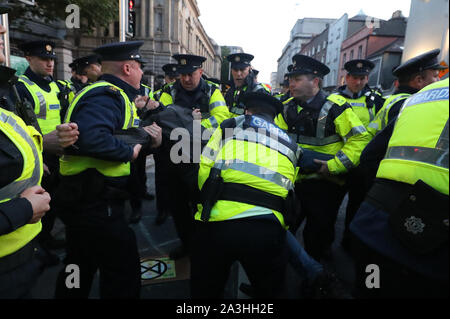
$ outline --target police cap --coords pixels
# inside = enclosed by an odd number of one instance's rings
[[[36,41],[32,41],[23,43],[19,45],[19,49],[23,51],[25,56],[35,56],[45,58],[56,59],[56,54],[54,51],[55,43],[51,41],[38,40]]]
[[[142,41],[131,41],[127,42],[117,42],[104,45],[97,48],[93,51],[100,56],[100,61],[121,61],[134,60],[142,64],[147,62],[142,56],[139,51],[139,48],[145,43]]]
[[[283,104],[279,100],[272,96],[266,93],[260,92],[246,92],[240,97],[240,101],[245,105],[245,109],[249,109],[253,107],[262,108],[267,109],[268,113],[272,113],[275,112],[275,114],[281,113],[283,110]]]
[[[289,76],[287,72],[284,76],[283,82],[281,84],[282,86],[287,87],[289,86]]]
[[[177,64],[165,64],[162,68],[166,76],[173,77],[177,77],[179,74],[177,70]]]
[[[85,56],[77,59],[73,61],[76,71],[79,74],[81,74],[85,68],[91,64],[100,64],[100,58],[98,55],[94,54],[93,55]]]
[[[330,69],[326,65],[322,63],[317,60],[305,55],[297,54],[292,58],[293,62],[292,70],[289,74],[289,76],[301,75],[306,74],[311,74],[322,78],[330,72]]]
[[[231,54],[226,57],[229,62],[231,62],[231,68],[234,69],[244,69],[252,64],[249,63],[254,59],[254,56],[250,54],[244,53],[234,53],[236,54]]]
[[[346,63],[345,62],[344,69],[351,75],[367,75],[371,72],[375,65],[374,63],[369,60],[359,59],[354,59],[356,60],[351,60]]]
[[[207,60],[206,59],[206,58],[201,56],[184,54],[177,54],[172,56],[178,62],[177,67],[178,72],[181,74],[188,74],[192,73],[198,69],[202,68],[202,63]]]
[[[393,70],[393,75],[399,77],[416,73],[429,69],[433,70],[437,70],[446,69],[447,67],[440,65],[437,58],[440,53],[440,49],[434,49],[408,60]]]

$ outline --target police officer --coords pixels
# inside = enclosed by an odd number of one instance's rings
[[[166,178],[168,174],[168,169],[170,166],[164,161],[168,161],[167,155],[165,158],[162,150],[158,149],[154,154],[155,164],[155,185],[157,204],[157,209],[158,213],[155,222],[156,226],[162,224],[166,219],[169,214],[170,208],[170,193],[169,184]],[[177,64],[168,63],[161,68],[164,72],[164,87],[176,81],[180,78],[177,68]],[[155,91],[153,96],[156,101],[160,101],[159,100],[163,91],[163,88]]]
[[[350,229],[356,237],[353,248],[355,257],[357,297],[404,298],[448,298],[449,261],[448,246],[449,175],[448,158],[449,148],[448,131],[449,111],[448,107],[449,89],[449,80],[442,81],[431,84],[405,101],[397,120],[390,122],[386,128],[393,130],[384,158],[379,167],[374,184],[350,225]],[[376,265],[375,274],[379,276],[376,281],[381,283],[376,290],[367,285],[367,265]]]
[[[211,131],[217,128],[223,120],[229,118],[229,113],[224,99],[217,85],[202,78],[203,71],[202,64],[207,59],[201,56],[180,54],[172,56],[178,61],[177,70],[180,75],[180,79],[164,88],[159,102],[165,107],[171,104],[175,104],[193,110],[194,115],[199,116],[202,126]],[[164,152],[165,161],[170,165],[169,174],[167,179],[171,185],[170,190],[178,196],[177,200],[171,200],[172,206],[170,210],[173,216],[177,232],[183,245],[170,252],[169,256],[173,259],[179,258],[189,253],[190,241],[193,229],[193,208],[195,204],[198,188],[195,182],[197,174],[198,166],[194,163],[181,163],[174,166],[169,156],[171,150],[166,149],[160,151]]]
[[[182,54],[173,55],[173,58],[178,61],[177,69],[180,74],[180,79],[164,88],[161,96],[160,101],[164,106],[174,104],[189,108],[194,110],[198,110],[202,115],[202,126],[208,129],[214,129],[218,127],[223,120],[229,118],[229,113],[224,99],[217,85],[211,82],[202,79],[203,70],[202,65],[207,59],[201,56]]]
[[[440,53],[440,49],[434,49],[412,58],[408,60],[393,70],[393,75],[398,78],[398,87],[393,95],[389,96],[386,100],[382,108],[377,114],[375,119],[369,124],[368,129],[369,133],[375,135],[387,126],[389,122],[396,118],[404,102],[411,94],[415,94],[426,86],[439,80],[439,71],[448,67],[440,65],[437,58]]]
[[[88,79],[88,83],[92,83],[96,82],[101,75],[102,73],[101,65],[100,60],[98,55],[94,54],[77,59],[77,65],[78,73],[82,75],[85,75]]]
[[[198,180],[202,195],[202,201],[195,216],[196,228],[191,261],[191,297],[196,298],[223,298],[224,289],[232,263],[238,261],[242,264],[254,288],[257,297],[279,297],[283,287],[287,260],[285,220],[285,203],[289,193],[293,193],[297,161],[299,154],[297,145],[285,132],[274,124],[273,120],[276,114],[282,110],[282,103],[270,95],[256,92],[248,92],[242,96],[247,114],[224,121],[214,133],[202,153]]]
[[[166,64],[161,68],[164,72],[164,83],[163,87],[174,82],[180,78],[180,75],[177,70],[177,64],[169,63],[170,64]],[[162,90],[163,88],[160,89],[154,92],[154,99],[158,102],[160,98],[163,91]]]
[[[61,111],[62,107],[67,108],[70,91],[67,87],[60,85],[54,80],[52,76],[54,69],[56,54],[54,50],[55,45],[53,41],[37,40],[23,43],[18,47],[23,51],[29,65],[24,74],[19,77],[19,82],[17,85],[17,89],[21,98],[30,102],[36,114],[38,123],[44,137],[55,133],[57,125],[61,124]],[[51,234],[59,208],[52,204],[52,209],[43,219],[43,229],[39,238],[43,246],[46,250],[61,248],[64,246],[64,241],[55,239]],[[48,168],[48,172],[44,175],[42,183],[43,187],[54,197],[56,189],[58,185],[58,156],[44,152],[44,162]],[[56,255],[49,252],[50,259],[49,265],[57,264],[60,260]]]
[[[383,105],[384,100],[380,93],[368,86],[368,77],[374,66],[373,62],[363,59],[351,60],[344,64],[344,68],[347,72],[346,79],[346,85],[339,87],[336,94],[345,98],[366,128]],[[348,199],[346,210],[345,227],[342,243],[343,248],[349,248],[349,232],[348,227],[352,219],[363,200],[365,195],[364,188],[360,187],[360,182],[364,177],[363,172],[357,167],[349,171],[347,177]]]
[[[271,94],[271,91],[267,85],[257,82],[255,73],[251,65],[251,61],[255,58],[253,55],[245,53],[237,53],[226,56],[227,60],[231,63],[231,72],[233,80],[230,88],[225,95],[225,99],[232,116],[244,115],[244,106],[239,99],[241,94],[245,92],[261,92]]]
[[[367,127],[374,118],[376,113],[380,110],[384,102],[384,100],[379,92],[373,89],[368,86],[368,77],[374,66],[372,61],[361,59],[353,60],[346,62],[343,68],[347,71],[346,78],[346,85],[340,86],[335,94],[339,95],[345,98],[365,126]]]
[[[142,75],[141,65],[143,61],[139,51],[143,41],[133,41],[122,43],[113,43],[99,47],[94,51],[101,56],[103,74],[99,80],[87,87],[75,98],[66,115],[66,122],[72,120],[79,124],[80,137],[77,143],[79,150],[61,158],[60,171],[61,175],[60,200],[65,209],[61,217],[66,226],[67,250],[66,263],[79,265],[81,276],[80,288],[71,290],[66,287],[65,282],[67,274],[63,269],[58,278],[56,293],[57,298],[88,298],[93,278],[98,269],[100,273],[100,298],[138,298],[140,293],[140,271],[139,256],[134,232],[128,226],[124,216],[124,204],[128,196],[126,188],[130,172],[130,162],[138,157],[142,147],[140,144],[130,146],[113,135],[117,130],[126,130],[139,125],[139,121],[133,101],[139,92]],[[152,138],[152,146],[157,147],[161,141],[161,130],[157,125],[153,125],[145,128]]]
[[[394,75],[398,76],[399,85],[396,92],[391,96],[387,98],[385,103],[381,110],[377,113],[376,118],[368,125],[368,132],[376,137],[370,142],[366,147],[361,155],[360,169],[364,172],[360,186],[366,193],[370,189],[375,178],[378,167],[386,152],[389,140],[392,133],[392,129],[386,129],[389,123],[395,120],[407,98],[422,89],[426,86],[439,80],[439,70],[446,68],[441,66],[438,61],[439,49],[435,49],[413,58],[407,61],[393,70]]]
[[[34,127],[26,125],[23,120],[8,110],[14,108],[13,103],[9,96],[13,89],[11,85],[14,80],[16,70],[4,66],[0,66],[0,129],[0,202],[0,299],[10,299],[27,298],[31,296],[30,291],[43,269],[42,250],[37,243],[36,237],[42,229],[41,219],[49,209],[50,196],[40,185],[43,172],[42,150],[43,146],[42,136]],[[60,146],[67,147],[77,139],[64,134],[65,141]],[[0,50],[0,64],[5,62],[4,50]],[[9,8],[0,5],[0,14],[7,13]],[[0,24],[0,36],[5,34],[6,28]],[[0,47],[4,40],[0,37]],[[69,124],[67,128],[71,129]]]
[[[275,97],[281,101],[282,103],[289,99],[291,96],[290,97],[289,86],[289,77],[287,73],[284,75],[284,79],[283,82],[280,84],[282,88],[282,92],[274,96]]]
[[[361,151],[368,142],[370,137],[362,123],[345,99],[336,95],[327,96],[321,89],[322,78],[329,73],[329,67],[316,60],[304,55],[294,55],[293,60],[293,69],[289,74],[291,99],[285,102],[284,111],[277,118],[275,123],[289,133],[302,148],[315,152],[311,157],[318,166],[310,171],[303,171],[296,186],[296,191],[300,200],[302,213],[307,219],[303,234],[306,250],[315,260],[320,261],[324,254],[330,247],[334,239],[334,227],[338,211],[346,191],[344,186],[346,173],[358,164]],[[299,226],[301,219],[295,222],[292,228],[294,235]]]

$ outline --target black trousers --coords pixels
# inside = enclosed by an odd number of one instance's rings
[[[204,223],[196,221],[196,226],[191,259],[191,297],[204,299],[211,298],[223,298],[224,289],[233,263],[238,260],[245,270],[250,281],[256,292],[258,298],[272,298],[281,297],[284,284],[287,260],[286,233],[277,220],[264,218],[244,218],[229,221]]]
[[[198,164],[171,164],[169,177],[171,194],[170,209],[174,222],[177,233],[184,246],[189,249],[191,245],[192,237],[194,230],[194,214],[196,211],[196,206],[199,200],[198,181]]]
[[[142,200],[147,190],[146,184],[147,180],[146,169],[146,155],[142,152],[135,161],[130,163],[130,176],[128,182],[128,191],[130,195],[130,204],[133,210],[137,210],[141,209],[142,205]]]
[[[44,263],[41,259],[45,258],[45,254],[35,239],[18,251],[12,254],[2,258],[0,258],[0,268],[1,270],[4,266],[3,262],[6,262],[6,259],[19,259],[23,261],[11,269],[0,271],[0,299],[31,299],[32,297],[31,291],[44,269]],[[26,250],[31,249],[32,253],[24,261],[22,256],[23,250]]]
[[[346,187],[348,191],[348,201],[346,209],[345,226],[343,237],[348,239],[352,236],[350,236],[349,226],[354,217],[365,198],[366,195],[369,189],[368,188],[364,172],[359,166],[349,172],[346,179]]]
[[[301,212],[302,218],[306,218],[306,222],[303,233],[305,248],[308,254],[316,260],[320,261],[326,251],[330,248],[335,236],[335,225],[340,206],[346,193],[345,187],[326,180],[308,179],[296,184],[296,191],[301,207]]]
[[[170,158],[161,151],[157,150],[154,154],[155,166],[155,188],[156,202],[158,213],[161,214],[165,211],[170,211],[170,187],[169,176],[170,163],[169,165]]]
[[[118,201],[107,203],[102,201],[84,207],[81,211],[66,212],[62,218],[66,226],[67,257],[64,261],[66,265],[77,265],[80,270],[80,288],[68,289],[65,283],[68,275],[63,268],[58,277],[55,298],[88,298],[95,273],[99,269],[100,279],[100,298],[137,299],[140,295],[140,263],[135,234],[125,221],[124,214],[124,201]]]
[[[356,278],[354,290],[353,294],[355,298],[365,299],[371,298],[448,298],[449,294],[449,288],[448,281],[439,281],[429,278],[417,273],[381,254],[371,248],[352,235],[351,240],[351,249],[354,260]],[[379,288],[367,288],[366,281],[373,272],[366,272],[367,265],[377,265],[379,269]]]

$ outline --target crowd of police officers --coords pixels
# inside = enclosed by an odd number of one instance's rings
[[[143,41],[112,43],[96,48],[92,54],[72,61],[72,79],[55,81],[52,76],[56,56],[52,41],[40,40],[19,45],[30,65],[22,76],[16,77],[15,70],[1,66],[0,80],[0,298],[29,298],[31,288],[44,268],[60,262],[51,249],[65,247],[65,263],[80,266],[80,289],[68,289],[64,269],[58,277],[54,298],[88,298],[95,272],[100,272],[100,298],[140,298],[140,263],[135,234],[124,217],[124,204],[129,199],[133,209],[132,222],[140,222],[142,198],[146,197],[146,156],[153,154],[156,166],[155,177],[158,225],[171,213],[182,245],[170,253],[172,260],[189,255],[191,263],[191,298],[222,298],[231,265],[239,260],[252,284],[242,288],[253,297],[271,298],[282,296],[287,263],[291,264],[304,278],[301,289],[304,298],[343,298],[337,278],[323,269],[321,262],[330,252],[337,215],[345,195],[349,196],[342,247],[354,258],[356,277],[352,297],[448,297],[448,164],[449,148],[448,125],[448,79],[440,80],[439,49],[432,50],[407,61],[393,70],[396,79],[396,91],[388,96],[368,86],[368,76],[375,64],[367,60],[350,60],[343,66],[347,72],[345,85],[328,94],[322,88],[323,77],[331,71],[326,65],[306,55],[295,54],[286,74],[282,92],[275,94],[268,85],[257,82],[257,72],[251,66],[253,54],[239,53],[230,55],[232,81],[226,84],[203,75],[202,64],[207,58],[186,54],[173,55],[177,63],[164,65],[165,84],[155,92],[142,79],[145,62],[139,51]],[[181,162],[174,159],[181,151],[171,133],[179,127],[186,129],[193,141],[189,148],[199,139],[202,151],[199,159],[193,151]],[[367,283],[367,265],[378,265],[382,284],[374,290]],[[65,241],[61,242],[50,236],[56,216],[65,224]],[[294,237],[304,221],[304,247]],[[201,138],[194,134],[197,127],[201,130]]]

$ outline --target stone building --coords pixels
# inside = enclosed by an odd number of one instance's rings
[[[298,19],[291,31],[290,39],[283,49],[281,57],[278,59],[277,78],[277,83],[283,82],[284,74],[287,73],[287,69],[288,65],[292,64],[292,57],[296,54],[300,52],[302,45],[309,42],[314,35],[317,35],[323,32],[329,24],[335,21],[335,19],[309,18],[302,19]]]
[[[220,77],[221,59],[220,47],[208,36],[199,19],[200,13],[196,0],[135,0],[136,22],[136,32],[134,40],[141,40],[145,42],[141,50],[142,55],[150,62],[144,67],[146,71],[155,76],[164,74],[161,68],[164,64],[176,62],[170,56],[180,53],[201,55],[208,59],[203,65],[206,77]],[[74,57],[89,54],[93,48],[106,43],[117,41],[119,34],[119,27],[117,22],[110,24],[109,28],[100,28],[91,36],[82,36],[78,37],[74,34],[68,35],[68,39],[75,44]]]

